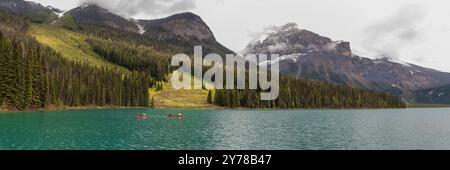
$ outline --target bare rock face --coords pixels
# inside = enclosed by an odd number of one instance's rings
[[[55,13],[60,13],[64,12],[60,9],[49,5],[45,7]]]
[[[216,40],[213,33],[204,21],[198,16],[192,13],[182,13],[180,14],[173,15],[166,18],[153,20],[141,20],[139,21],[143,26],[145,30],[145,34],[149,36],[155,37],[158,39],[175,39],[190,40],[194,39],[201,40],[210,40],[214,41]]]
[[[336,41],[329,43],[325,45],[322,49],[322,51],[324,51],[337,54],[340,55],[348,57],[350,57],[352,56],[352,52],[350,47],[350,43],[349,42],[339,41]]]
[[[336,48],[336,52],[341,55],[345,56],[350,57],[352,56],[352,52],[350,47],[350,43],[348,42],[339,42],[338,44],[337,42]]]
[[[352,53],[349,42],[339,41],[332,41],[330,38],[322,36],[313,32],[306,30],[297,28],[297,25],[291,23],[280,27],[274,30],[262,41],[257,41],[252,43],[248,45],[245,51],[247,53],[258,53],[287,55],[295,53],[306,53],[316,51],[324,51],[341,55],[349,57],[352,56]]]

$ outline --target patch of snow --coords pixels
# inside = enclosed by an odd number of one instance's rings
[[[375,60],[374,63],[377,64],[386,63],[382,60]]]
[[[409,63],[405,62],[402,61],[398,59],[394,59],[390,57],[384,57],[376,60],[379,61],[387,62],[391,63],[398,64],[408,67],[413,67],[413,65]]]
[[[81,9],[83,9],[89,6],[91,4],[86,4],[82,6],[81,5]]]
[[[58,9],[58,8],[57,8],[49,5],[45,7],[54,13],[54,14],[58,15],[59,19],[60,18],[64,15],[66,11]]]
[[[410,75],[414,75],[414,72],[412,71],[408,71],[412,74]]]
[[[429,93],[430,97],[434,92],[435,91],[430,91]]]
[[[445,95],[445,93],[439,93],[438,96],[440,97]]]
[[[413,66],[409,63],[398,60],[391,59],[390,61],[394,63],[400,64],[407,67],[411,67]]]
[[[135,23],[135,24],[138,28],[138,30],[139,28],[138,33],[142,35],[143,34],[146,32],[144,27],[138,23],[139,22],[133,19],[130,19],[131,21]]]
[[[141,35],[145,33],[146,32],[143,26],[137,23],[136,24],[139,29],[139,34],[141,34]]]
[[[54,12],[57,16],[58,14],[58,18],[59,18],[63,17],[66,12],[67,11],[63,11],[61,12],[57,13],[59,12]]]
[[[274,64],[282,62],[282,61],[291,60],[294,62],[297,62],[299,57],[307,55],[308,54],[300,53],[294,53],[296,54],[284,55],[279,57],[275,59],[262,62],[258,65],[263,66],[265,66]]]

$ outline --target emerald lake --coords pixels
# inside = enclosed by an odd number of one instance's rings
[[[231,150],[280,150],[288,150],[311,149],[316,150],[329,149],[333,150],[362,149],[377,150],[392,149],[396,150],[425,149],[450,149],[450,108],[432,108],[427,109],[357,110],[207,110],[185,109],[118,109],[78,110],[39,112],[0,113],[0,150],[205,150],[214,150],[218,149]],[[170,114],[184,113],[185,119],[171,119],[166,117]],[[136,119],[136,114],[145,112],[149,114],[148,119]]]

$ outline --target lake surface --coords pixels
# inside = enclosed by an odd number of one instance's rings
[[[285,149],[289,150],[308,149],[338,149],[396,149],[450,149],[450,109],[446,108],[427,109],[360,110],[283,110],[279,111],[265,110],[210,110],[128,109],[82,110],[46,112],[12,113],[0,113],[0,150],[149,150],[164,150],[231,149],[253,149],[272,150]],[[182,112],[186,117],[182,119],[168,119],[166,114]],[[136,120],[136,113],[148,112],[150,117],[146,120]]]

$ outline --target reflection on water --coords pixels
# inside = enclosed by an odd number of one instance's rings
[[[285,149],[431,149],[450,149],[450,109],[438,108],[440,109],[404,109],[382,110],[236,110],[214,110],[126,109],[80,110],[49,112],[21,113],[0,113],[0,149],[34,149],[119,150],[129,150],[202,149],[262,149],[266,150]],[[182,119],[166,118],[169,113],[183,113],[186,117]],[[136,114],[144,112],[148,113],[148,119],[136,119]]]

